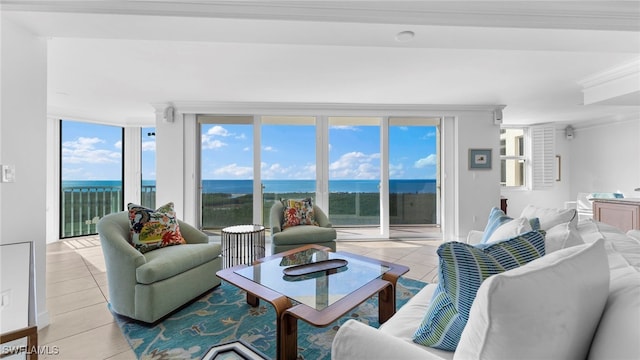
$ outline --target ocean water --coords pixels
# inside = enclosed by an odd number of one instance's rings
[[[315,192],[316,180],[262,180],[264,193],[294,193]],[[215,193],[248,194],[253,193],[253,180],[203,180],[203,193]],[[401,180],[390,180],[389,189],[390,193],[436,193],[436,179],[403,179]],[[356,193],[372,193],[379,192],[379,180],[329,180],[329,192]],[[121,182],[113,180],[74,180],[62,182],[63,187],[87,187],[100,188],[121,187]],[[142,180],[142,186],[155,186],[155,180]]]

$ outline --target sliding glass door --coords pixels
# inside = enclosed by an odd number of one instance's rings
[[[376,117],[328,117],[328,124],[329,128],[328,161],[329,217],[333,225],[380,227],[380,127],[381,119]]]
[[[200,169],[201,179],[201,205],[202,227],[208,229],[240,224],[252,224],[254,203],[253,196],[254,176],[253,135],[253,116],[207,116],[200,117],[201,149]]]
[[[201,135],[201,206],[203,228],[214,229],[231,225],[259,223],[269,226],[270,210],[273,204],[285,198],[301,199],[309,197],[326,212],[333,226],[342,228],[342,237],[377,238],[393,235],[394,227],[421,226],[432,226],[440,223],[439,207],[440,187],[439,119],[423,118],[336,116],[217,116],[198,116]]]
[[[394,228],[410,225],[433,225],[439,223],[439,199],[440,179],[439,128],[439,119],[421,118],[405,118],[391,117],[389,121],[389,218],[392,233]]]

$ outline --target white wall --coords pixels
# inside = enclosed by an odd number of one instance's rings
[[[23,242],[33,242],[35,265],[35,296],[30,299],[35,308],[35,320],[41,328],[49,323],[46,307],[46,191],[47,181],[46,172],[47,116],[46,111],[47,47],[45,39],[34,36],[0,13],[2,51],[0,55],[0,71],[1,81],[0,98],[2,105],[0,112],[0,163],[15,165],[15,183],[0,183],[0,244]]]
[[[572,161],[570,165],[571,179],[570,196],[575,198],[578,192],[607,192],[620,191],[624,193],[625,197],[633,197],[640,198],[640,192],[635,192],[634,189],[640,187],[640,114],[638,119],[620,122],[611,122],[594,125],[575,125],[575,137],[569,144]]]
[[[458,218],[458,224],[454,239],[445,238],[445,240],[464,240],[470,230],[483,230],[486,225],[486,220],[491,208],[500,206],[500,160],[499,156],[500,144],[500,126],[493,124],[493,113],[474,113],[458,115],[458,127],[456,136],[452,139],[448,138],[444,141],[455,141],[457,150],[457,171],[458,199],[455,205]],[[469,150],[473,148],[487,148],[492,149],[492,170],[469,170]]]

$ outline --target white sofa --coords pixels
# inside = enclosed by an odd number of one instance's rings
[[[444,351],[416,344],[412,340],[415,331],[421,323],[437,284],[429,284],[419,292],[378,330],[354,320],[347,321],[338,331],[332,344],[332,359],[512,359],[516,358],[547,359],[640,359],[640,231],[624,234],[613,227],[587,219],[571,226],[582,238],[585,244],[564,249],[548,254],[521,267],[491,277],[483,282],[474,301],[468,321],[455,352]],[[598,296],[595,286],[589,285],[588,280],[597,277],[595,260],[585,258],[582,265],[574,265],[575,253],[586,253],[588,248],[594,255],[599,250],[603,265],[600,271],[609,282],[602,289],[601,305],[593,311],[588,307]],[[509,278],[527,281],[524,286],[500,302],[491,296],[501,293],[501,284],[508,284]],[[560,315],[547,317],[526,310],[528,305],[519,308],[519,302],[529,301],[549,307]],[[578,317],[572,322],[555,321],[566,312],[573,312]],[[535,276],[550,270],[552,281],[537,282]],[[515,305],[493,317],[491,306],[508,306]],[[567,279],[575,278],[577,271],[583,276],[576,281]],[[546,285],[555,281],[559,282],[550,290]]]

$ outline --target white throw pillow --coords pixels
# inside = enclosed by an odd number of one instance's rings
[[[607,299],[609,290],[609,271],[603,239],[592,244],[576,246],[560,250],[533,261],[521,267],[492,276],[483,282],[478,291],[470,311],[469,317],[453,359],[585,359]]]
[[[640,273],[634,271],[621,276],[611,278],[609,298],[591,345],[588,360],[628,359],[640,359]]]
[[[576,209],[545,208],[541,208],[531,205],[529,205],[522,210],[521,216],[529,219],[538,218],[540,223],[540,229],[545,231],[559,224],[570,222],[576,225],[578,219],[576,215],[577,214]]]
[[[529,220],[526,218],[522,217],[515,219],[511,220],[499,226],[491,235],[487,240],[486,243],[492,243],[513,238],[517,236],[528,232],[532,230]]]
[[[553,227],[546,231],[545,240],[545,249],[546,255],[561,249],[567,248],[572,246],[581,245],[585,243],[575,227],[569,222],[560,224]]]

